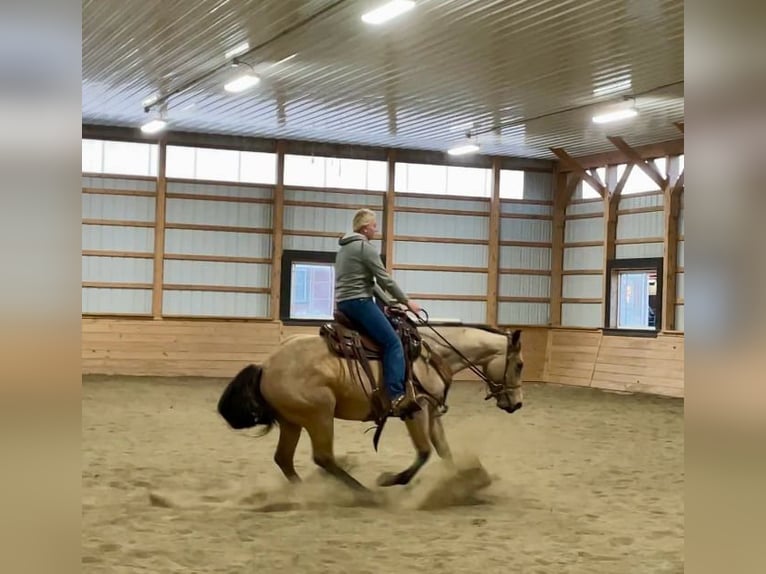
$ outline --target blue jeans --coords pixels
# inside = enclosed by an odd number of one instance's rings
[[[362,298],[342,301],[337,304],[337,308],[357,327],[359,331],[377,343],[381,348],[382,355],[384,384],[388,390],[391,401],[405,392],[404,388],[405,368],[403,347],[399,338],[382,310],[375,304],[371,298]]]

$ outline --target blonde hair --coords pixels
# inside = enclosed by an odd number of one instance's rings
[[[372,210],[365,208],[358,210],[355,214],[353,219],[352,226],[354,232],[358,232],[360,229],[376,220],[376,215]]]

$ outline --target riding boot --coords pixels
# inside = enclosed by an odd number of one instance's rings
[[[420,410],[421,408],[414,398],[406,393],[396,398],[392,403],[391,408],[391,415],[397,417],[402,418]]]

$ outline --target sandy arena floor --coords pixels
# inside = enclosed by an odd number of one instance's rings
[[[128,572],[315,573],[475,572],[496,573],[683,573],[683,404],[680,400],[618,395],[586,389],[527,384],[523,410],[510,416],[484,400],[478,384],[455,384],[445,420],[447,437],[465,472],[451,476],[435,455],[411,486],[385,489],[380,507],[360,507],[344,488],[316,469],[311,461],[308,436],[302,434],[296,465],[305,482],[297,490],[288,487],[272,459],[278,431],[257,439],[252,431],[232,432],[214,410],[225,381],[88,377],[83,380],[82,427],[82,572],[99,574]],[[354,476],[372,488],[380,471],[403,469],[414,456],[403,423],[390,421],[376,454],[366,424],[336,421],[336,452]]]

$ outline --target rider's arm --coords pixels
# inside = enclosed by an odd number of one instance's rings
[[[368,248],[363,249],[364,259],[372,271],[375,278],[378,284],[385,292],[390,294],[399,302],[406,305],[409,299],[407,296],[388,273],[383,265],[379,254],[374,249]]]

